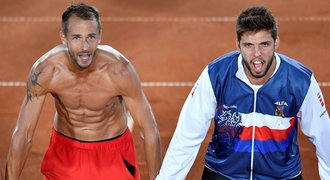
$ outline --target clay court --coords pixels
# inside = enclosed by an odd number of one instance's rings
[[[329,67],[330,55],[329,51],[330,43],[330,0],[314,0],[312,4],[310,0],[279,0],[275,1],[267,0],[192,0],[188,1],[178,0],[163,1],[159,0],[111,0],[105,1],[97,0],[85,2],[97,7],[100,11],[103,28],[102,44],[110,45],[119,51],[129,59],[135,67],[141,79],[144,91],[152,106],[159,128],[164,156],[170,140],[174,131],[181,108],[193,84],[205,66],[211,61],[222,54],[236,49],[235,44],[235,19],[241,10],[251,5],[263,4],[271,9],[279,22],[281,44],[277,52],[285,54],[299,60],[314,71],[316,79],[319,81],[329,112],[330,108],[330,72]],[[59,43],[60,19],[63,11],[71,1],[59,1],[55,0],[43,1],[34,0],[26,1],[15,0],[11,1],[1,0],[0,15],[0,73],[0,161],[3,172],[11,136],[15,126],[19,109],[25,93],[25,81],[32,65],[40,56]],[[48,94],[35,134],[32,149],[20,179],[35,180],[43,179],[40,170],[40,164],[48,145],[51,130],[54,111],[53,98]],[[305,180],[319,179],[315,151],[313,145],[301,132],[299,138],[300,150],[302,155],[303,175]],[[139,129],[134,126],[133,133],[137,150],[142,180],[148,177],[142,139],[139,136]],[[186,179],[195,180],[200,179],[203,167],[205,149],[210,137],[209,133],[191,170]]]

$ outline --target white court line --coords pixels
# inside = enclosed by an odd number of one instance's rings
[[[101,21],[104,22],[234,22],[236,21],[236,17],[232,17],[228,16],[229,17],[101,17]],[[0,17],[0,22],[60,22],[61,20],[60,18],[52,17],[31,17],[25,16],[17,17],[4,16]],[[330,22],[330,17],[328,16],[299,16],[295,17],[281,17],[275,18],[279,21],[299,22],[302,21],[307,22],[305,21],[314,22]]]
[[[191,87],[196,83],[192,82],[142,82],[141,85],[145,87],[188,87],[186,86]]]
[[[191,87],[196,83],[194,82],[141,82],[141,85],[144,87]],[[25,87],[26,83],[25,82],[13,81],[0,81],[0,87]],[[320,87],[330,87],[330,82],[320,82],[318,83]]]
[[[192,87],[194,84],[194,82],[141,82],[141,85],[145,87]],[[25,82],[13,81],[0,81],[0,87],[22,87],[26,86],[26,84]]]
[[[26,86],[26,83],[25,82],[11,81],[5,82],[7,81],[0,81],[0,87],[17,87]]]

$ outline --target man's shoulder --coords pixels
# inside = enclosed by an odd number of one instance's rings
[[[115,84],[121,87],[126,87],[127,85],[131,86],[132,84],[136,84],[139,80],[138,81],[138,76],[131,62],[119,52],[110,46],[106,45],[99,45],[98,48],[98,55],[99,59],[98,59],[101,66],[107,67],[107,71],[109,76]]]
[[[279,57],[281,60],[282,67],[286,67],[284,69],[296,74],[302,74],[300,75],[296,75],[299,77],[304,74],[308,76],[309,77],[313,74],[312,70],[303,64],[299,61],[283,54],[277,53]]]
[[[34,63],[33,68],[33,69],[40,68],[44,69],[45,68],[50,66],[54,66],[55,63],[59,63],[68,58],[67,53],[66,55],[67,49],[68,48],[64,45],[60,45],[56,46],[47,52],[43,55]],[[59,60],[61,59],[62,61]]]
[[[237,51],[232,51],[222,55],[217,58],[210,63],[211,64],[226,63],[228,63],[234,60],[237,60],[239,55],[240,55],[240,51],[236,50]]]
[[[216,73],[222,72],[223,73],[227,72],[230,69],[234,69],[235,72],[237,68],[237,61],[240,54],[240,51],[233,51],[228,53],[227,53],[220,56],[208,64],[208,67],[209,71],[213,71]]]
[[[116,74],[120,74],[128,70],[131,65],[131,64],[128,59],[127,59],[119,52],[110,46],[106,45],[99,45],[98,48],[98,55],[99,61],[101,64],[106,64],[109,68],[109,73],[113,74],[112,75]]]
[[[64,45],[58,45],[47,52],[38,59],[33,65],[30,72],[30,77],[36,76],[38,75],[40,83],[45,83],[50,81],[54,76],[54,74],[59,68],[64,66],[66,59],[68,56],[66,52],[66,46]]]
[[[58,59],[63,59],[64,56],[67,56],[65,52],[65,46],[63,45],[59,45],[47,52],[38,59],[33,65],[30,71],[27,82],[27,88],[30,93],[35,95],[39,95],[46,94],[48,91],[50,82],[51,82],[54,77],[55,70],[56,70],[55,66],[59,63]]]
[[[127,61],[127,59],[118,51],[112,47],[108,45],[98,45],[98,53],[100,56],[109,60],[123,60]]]

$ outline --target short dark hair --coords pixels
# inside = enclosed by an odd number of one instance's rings
[[[267,7],[261,6],[254,6],[242,11],[240,15],[238,16],[236,26],[236,32],[238,41],[240,42],[242,34],[246,32],[258,32],[262,30],[265,30],[270,32],[273,39],[276,40],[278,32],[278,28],[277,23],[271,11],[266,8]]]
[[[72,4],[69,6],[67,8],[62,15],[62,32],[66,35],[68,31],[68,21],[71,16],[74,15],[84,20],[92,20],[95,18],[98,24],[98,29],[100,33],[101,29],[101,25],[98,11],[95,7],[87,5],[83,3],[78,3],[76,4]]]

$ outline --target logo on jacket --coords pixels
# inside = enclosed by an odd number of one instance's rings
[[[285,116],[284,111],[284,107],[287,107],[288,106],[287,102],[283,101],[278,101],[274,103],[275,105],[275,116],[280,116],[284,118]]]
[[[323,108],[324,105],[324,101],[320,92],[318,92],[317,96],[320,103]]]
[[[242,116],[240,112],[238,112],[237,107],[236,105],[232,105],[228,106],[223,104],[218,107],[216,113],[214,120],[215,120],[215,130],[212,138],[211,147],[215,153],[224,152],[225,149],[232,149],[236,142],[239,135],[241,134],[242,130]]]

